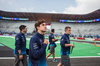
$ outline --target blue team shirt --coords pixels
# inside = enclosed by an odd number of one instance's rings
[[[70,42],[69,35],[65,34],[64,34],[61,39],[60,43],[61,47],[61,55],[70,55],[70,45],[69,47],[65,47],[65,44],[70,44]]]
[[[19,54],[18,51],[18,50],[22,50],[21,51],[22,54],[26,54],[26,38],[24,34],[20,32],[20,33],[15,36],[15,47],[14,54]]]
[[[47,44],[42,43],[44,42],[44,36],[38,33],[38,32],[30,39],[29,52],[29,59],[28,66],[47,66],[46,61],[46,50]]]
[[[55,46],[55,42],[51,40],[54,39],[54,34],[51,33],[49,36],[49,42],[50,46]]]

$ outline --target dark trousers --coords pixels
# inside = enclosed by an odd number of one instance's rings
[[[69,56],[65,55],[61,55],[61,63],[65,66],[72,66],[70,64],[70,60]]]
[[[28,66],[27,61],[27,54],[25,54],[24,53],[23,58],[22,60],[19,59],[19,55],[14,55],[15,57],[15,61],[14,66],[20,66],[20,60],[22,62],[23,66]]]

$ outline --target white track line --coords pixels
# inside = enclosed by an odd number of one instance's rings
[[[100,58],[100,56],[81,56],[77,57],[69,57],[72,58],[77,58],[75,59],[80,58]],[[13,57],[0,57],[0,60],[3,59],[1,60],[6,59],[16,59]],[[55,57],[56,59],[60,59],[62,57]],[[54,57],[50,57],[47,59],[52,59]]]
[[[76,57],[69,57],[72,58],[100,58],[100,56],[78,56]],[[50,59],[54,57],[49,57]],[[62,58],[60,57],[55,57],[58,58]]]
[[[0,59],[16,59],[13,57],[0,57]]]

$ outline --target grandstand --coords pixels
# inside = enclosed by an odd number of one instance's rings
[[[14,32],[18,33],[19,32],[18,27],[18,26],[22,24],[26,25],[28,29],[28,33],[33,33],[31,32],[35,31],[34,26],[35,22],[40,19],[44,19],[49,23],[50,23],[51,28],[49,28],[49,30],[53,28],[57,29],[56,30],[56,34],[63,34],[64,32],[64,30],[63,30],[65,26],[71,26],[72,28],[72,34],[77,35],[98,35],[100,34],[99,29],[100,31],[99,25],[100,25],[99,21],[100,23],[100,9],[97,10],[91,13],[87,14],[80,15],[78,14],[79,15],[74,14],[76,15],[72,14],[74,15],[70,14],[60,14],[44,13],[32,13],[16,12],[12,12],[0,11],[0,31],[5,32],[5,31],[10,32]],[[83,22],[79,23],[81,22],[75,22],[80,20],[85,20],[89,22]],[[64,23],[59,20],[69,20],[69,22],[64,22]],[[23,19],[24,17],[24,20],[21,20],[19,19]],[[76,20],[74,23],[73,20]],[[99,19],[98,20],[98,21],[95,20]]]
[[[55,22],[51,22],[51,27],[52,25],[51,30],[53,28],[57,31],[54,33],[59,34],[63,34],[64,32],[64,27],[67,26],[71,26],[72,30],[72,34],[77,35],[99,35],[100,33],[100,26],[99,28],[100,23],[99,22],[95,23],[65,23]],[[13,32],[19,33],[19,31],[18,27],[22,24],[26,25],[28,29],[28,33],[32,33],[35,29],[34,25],[36,21],[19,21],[15,22],[17,21],[13,22],[15,21],[10,21],[0,20],[0,31],[4,31]]]
[[[90,35],[88,34],[95,35],[99,35],[100,33],[99,29],[100,30],[99,24],[100,26],[100,23],[99,22],[95,23],[62,23],[52,22],[51,26],[52,24],[52,28],[55,28],[57,34],[58,33],[59,33],[63,34],[64,32],[64,27],[67,26],[71,26],[72,30],[72,34],[77,35],[81,35],[79,34],[84,35]],[[61,32],[62,32],[63,33],[61,33]]]
[[[35,21],[16,21],[18,22],[14,21],[16,22],[12,21],[6,21],[2,20],[1,22],[0,20],[0,31],[4,31],[13,32],[19,33],[19,26],[22,25],[22,24],[27,26],[28,32],[28,33],[32,33],[35,29],[34,27]]]

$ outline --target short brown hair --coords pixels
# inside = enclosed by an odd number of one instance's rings
[[[43,18],[42,20],[38,20],[35,24],[35,28],[37,32],[37,27],[41,25],[39,24],[46,23],[46,22]]]
[[[68,28],[72,28],[68,26],[66,26],[65,29],[66,31]]]

